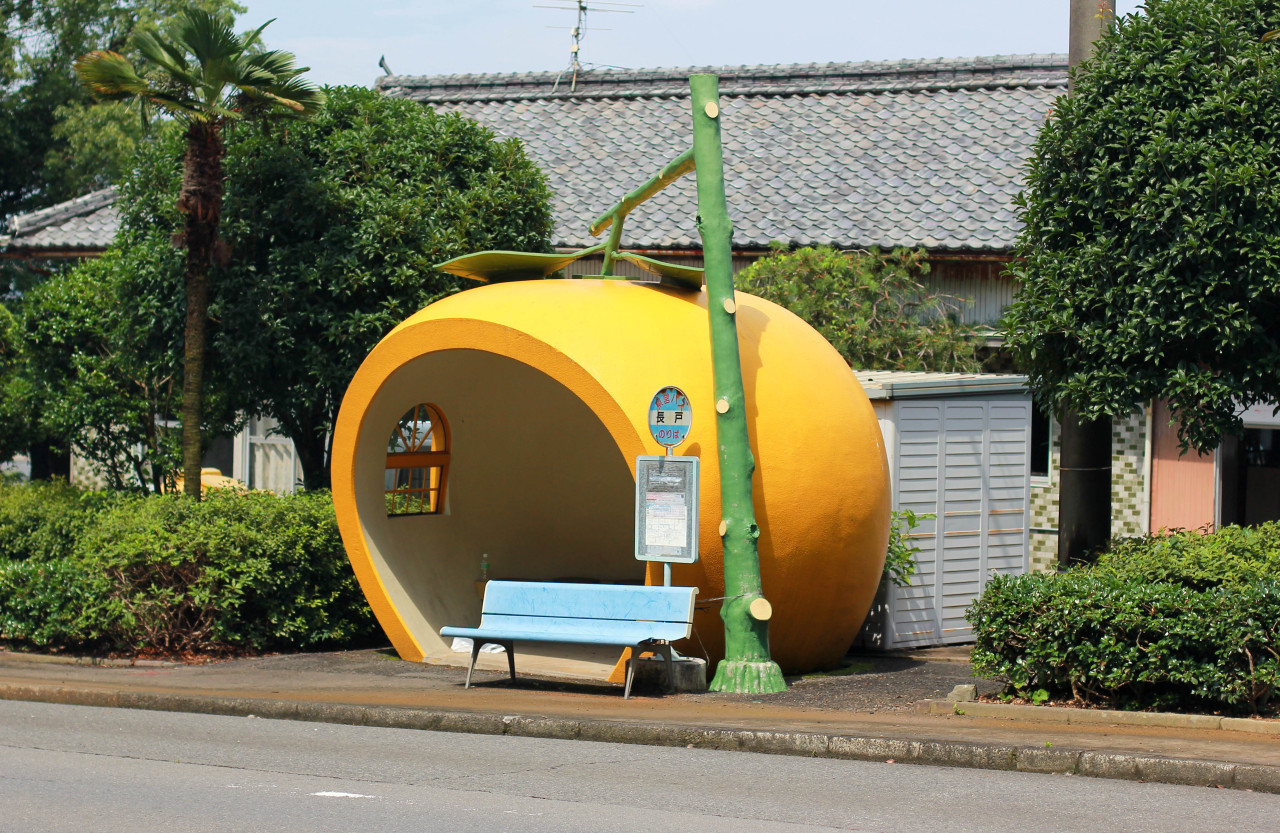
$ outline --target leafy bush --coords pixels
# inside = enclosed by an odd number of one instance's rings
[[[1006,678],[1014,692],[1026,696],[1038,689],[1086,703],[1136,709],[1187,709],[1218,708],[1256,712],[1266,709],[1280,681],[1280,586],[1272,581],[1198,588],[1175,583],[1142,581],[1140,577],[1083,569],[1067,573],[994,577],[967,612],[977,640],[972,657],[975,674]]]
[[[901,587],[909,586],[911,577],[916,573],[917,567],[916,555],[920,552],[920,548],[912,543],[909,537],[913,530],[920,525],[921,521],[934,518],[932,514],[920,515],[910,510],[891,513],[890,532],[882,581],[890,581],[895,585]]]
[[[1211,534],[1184,530],[1138,538],[1114,540],[1108,551],[1099,558],[1095,572],[1147,581],[1173,583],[1197,589],[1203,589],[1225,584],[1232,585],[1256,583],[1280,575],[1280,523],[1269,522],[1256,527],[1227,526]]]
[[[101,511],[116,499],[108,493],[85,491],[71,486],[62,481],[46,481],[27,484],[0,483],[0,560],[23,561],[30,559],[45,561],[71,555],[77,540],[85,528]]]
[[[963,371],[980,369],[971,338],[973,329],[957,322],[965,301],[932,293],[921,279],[930,270],[923,250],[896,249],[886,255],[878,250],[846,252],[826,246],[788,251],[776,243],[771,253],[734,276],[738,288],[783,306],[813,326],[857,369]]]
[[[375,636],[378,628],[348,566],[337,529],[330,496],[319,491],[284,498],[261,492],[246,493],[212,492],[200,503],[178,496],[120,497],[96,513],[80,532],[72,552],[18,560],[0,558],[0,639],[58,650],[91,648],[122,652],[208,653],[316,648],[357,643]]]
[[[87,644],[92,641],[87,635],[93,630],[89,592],[83,571],[71,558],[56,557],[47,560],[36,558],[19,561],[0,560],[0,641],[55,650]]]

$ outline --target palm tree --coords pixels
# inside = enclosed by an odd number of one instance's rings
[[[261,33],[271,21],[249,34],[236,35],[229,18],[194,9],[182,13],[165,35],[152,28],[132,35],[131,44],[150,64],[140,75],[126,58],[112,51],[94,51],[76,61],[75,68],[85,86],[99,99],[139,102],[144,111],[153,106],[173,116],[185,128],[186,152],[177,209],[184,219],[186,309],[182,419],[184,493],[199,499],[203,400],[203,375],[208,314],[210,266],[219,253],[218,234],[223,193],[223,126],[231,122],[279,117],[307,117],[324,104],[324,94],[300,75],[310,68],[296,67],[294,55],[280,51],[258,51]]]

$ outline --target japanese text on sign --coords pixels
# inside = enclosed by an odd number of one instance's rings
[[[658,391],[651,401],[648,414],[648,423],[652,435],[659,444],[665,447],[675,447],[684,442],[690,430],[692,411],[688,398],[680,388],[673,386],[667,386]]]

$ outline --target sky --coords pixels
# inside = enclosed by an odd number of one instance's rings
[[[632,68],[718,66],[982,56],[1068,51],[1068,0],[671,0],[618,0],[588,4],[617,13],[589,12],[580,55],[583,66]],[[399,76],[563,70],[569,64],[572,27],[576,24],[575,0],[342,0],[239,0],[248,10],[238,22],[248,29],[275,17],[264,38],[268,46],[293,52],[315,83],[369,86],[381,75],[380,58]],[[1139,13],[1140,0],[1115,0],[1118,15]]]

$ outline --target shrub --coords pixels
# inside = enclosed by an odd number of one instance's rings
[[[92,639],[88,635],[93,629],[89,591],[82,572],[70,558],[59,557],[46,560],[34,558],[20,561],[0,560],[0,640],[56,651],[91,643]]]
[[[70,555],[78,538],[88,524],[106,507],[117,499],[109,493],[86,491],[69,485],[63,481],[25,483],[0,483],[0,560],[22,561],[32,559],[43,561]]]
[[[960,312],[969,302],[934,293],[923,280],[929,269],[924,250],[897,249],[885,254],[878,250],[845,252],[826,246],[788,251],[776,242],[771,253],[734,276],[738,288],[784,306],[816,329],[857,369],[964,371],[979,370],[970,327],[959,323]]]
[[[1068,695],[1081,702],[1124,708],[1224,708],[1255,712],[1266,709],[1280,679],[1280,587],[1274,582],[1212,586],[1205,589],[1085,569],[1067,573],[994,577],[967,612],[977,640],[972,656],[975,674],[1007,678],[1013,691],[1025,696],[1040,688],[1056,696]]]
[[[262,493],[211,492],[199,503],[174,494],[116,498],[85,522],[70,553],[47,553],[23,560],[0,559],[0,639],[56,650],[93,648],[122,652],[208,653],[321,648],[362,643],[378,633],[377,626],[347,564],[329,494],[320,491],[285,497]]]
[[[1211,534],[1182,530],[1139,538],[1113,540],[1108,551],[1099,558],[1095,571],[1118,577],[1157,582],[1167,582],[1200,589],[1221,585],[1252,584],[1280,575],[1280,523],[1269,522],[1256,527],[1227,526]]]

